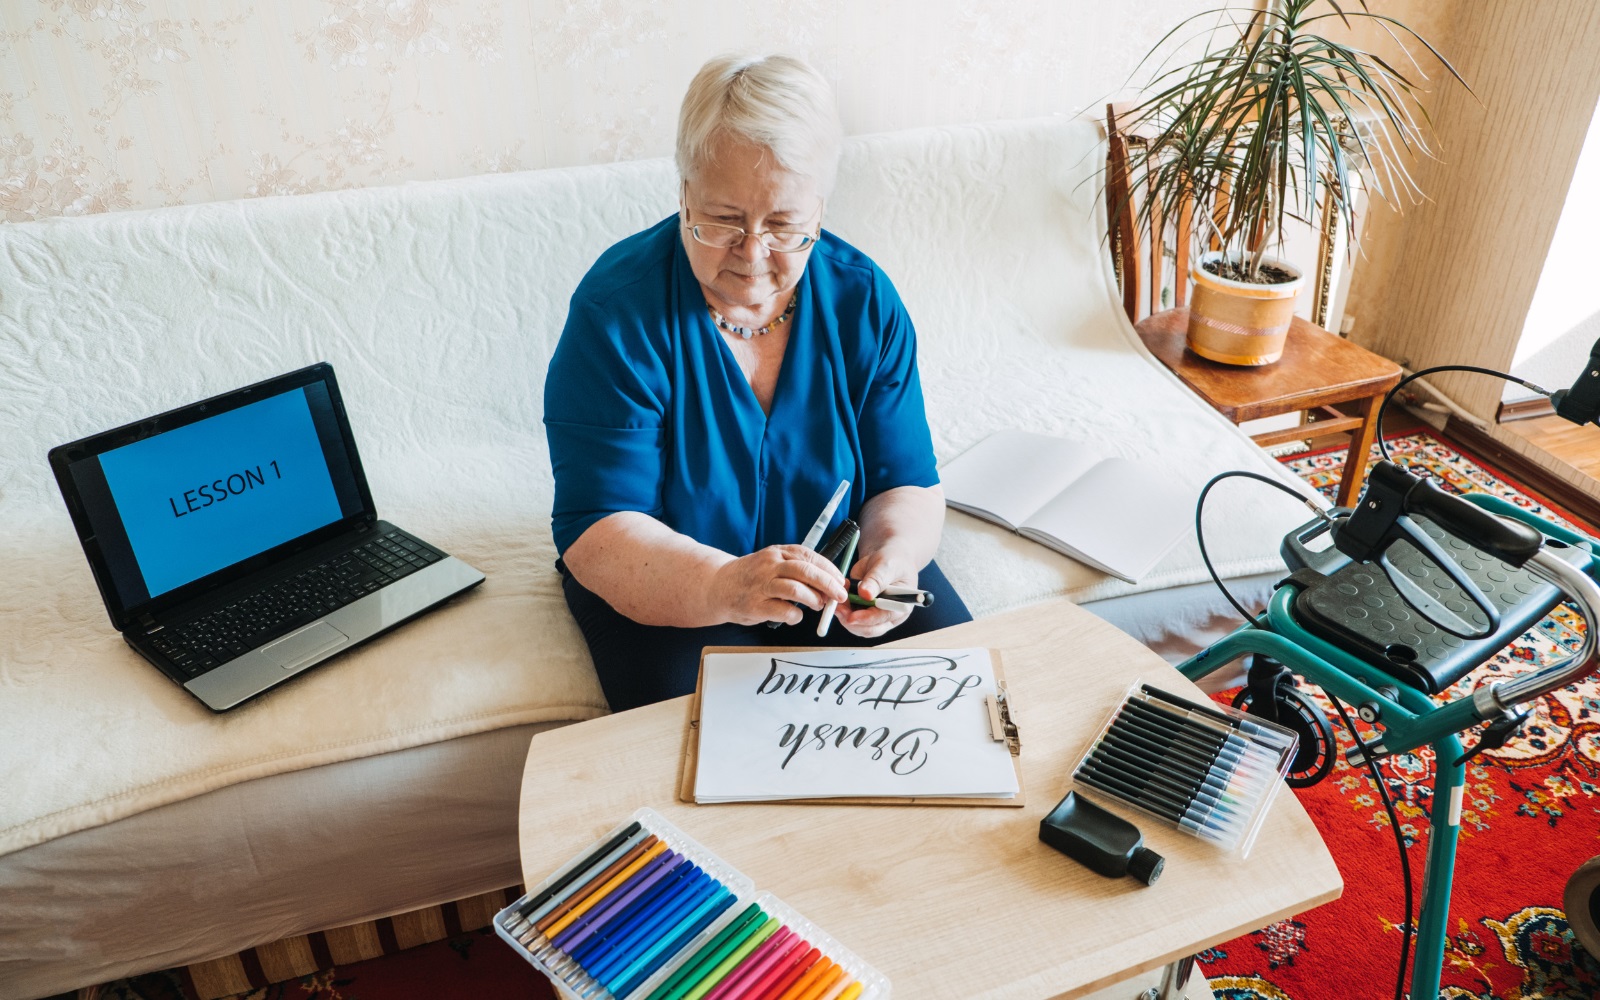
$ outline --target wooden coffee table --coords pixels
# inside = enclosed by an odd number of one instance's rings
[[[1293,794],[1281,789],[1247,862],[1130,810],[1123,812],[1143,831],[1147,845],[1168,859],[1164,873],[1153,886],[1096,875],[1037,840],[1039,821],[1071,787],[1070,770],[1131,684],[1141,680],[1196,697],[1204,697],[1155,653],[1064,599],[926,634],[894,645],[921,647],[998,647],[1021,731],[1025,808],[764,804],[692,805],[676,799],[690,698],[686,697],[542,733],[532,739],[523,782],[519,830],[524,882],[532,887],[641,806],[648,806],[816,923],[891,979],[895,997],[907,1000],[1085,997],[1139,976],[1147,986],[1167,966],[1215,944],[1337,898],[1343,886],[1330,854]],[[1105,996],[1133,1000],[1136,990],[1121,989]],[[1201,987],[1188,991],[1189,1000],[1208,997]]]
[[[1359,494],[1364,479],[1368,452],[1374,439],[1378,407],[1384,395],[1401,380],[1399,365],[1297,317],[1293,318],[1282,358],[1273,364],[1256,367],[1230,366],[1199,357],[1184,347],[1189,310],[1179,308],[1155,314],[1139,322],[1135,327],[1148,349],[1185,384],[1235,424],[1259,418],[1304,411],[1315,428],[1299,427],[1253,435],[1254,442],[1265,448],[1314,435],[1348,432],[1352,440],[1338,490],[1337,505],[1350,506]]]

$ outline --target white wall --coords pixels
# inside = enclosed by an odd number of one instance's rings
[[[681,92],[705,58],[729,50],[788,51],[811,59],[836,85],[847,130],[855,134],[913,126],[1091,111],[1116,94],[1144,51],[1184,17],[1214,7],[1206,0],[1149,0],[1132,6],[1095,0],[1022,0],[1002,5],[960,0],[806,0],[745,4],[649,0],[0,0],[0,217],[7,221],[665,155],[669,154]]]
[[[1600,338],[1600,311],[1596,311],[1581,320],[1563,334],[1514,365],[1511,372],[1551,391],[1571,387],[1588,363],[1591,350]],[[1502,393],[1502,400],[1510,402],[1537,398],[1537,394],[1513,383],[1508,383]]]
[[[1563,356],[1570,356],[1578,349],[1570,346],[1564,350],[1556,342],[1579,330],[1587,331],[1600,325],[1600,301],[1596,297],[1596,277],[1600,270],[1600,114],[1591,123],[1570,184],[1563,207],[1513,359],[1519,367],[1554,344]],[[1581,333],[1576,339],[1588,336],[1577,356],[1579,365],[1587,358],[1595,333]]]

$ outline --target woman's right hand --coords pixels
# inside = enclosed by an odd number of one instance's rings
[[[844,575],[816,551],[801,545],[786,544],[770,546],[727,562],[717,570],[711,582],[709,599],[723,620],[747,626],[773,620],[796,625],[802,620],[802,613],[795,602],[819,611],[828,600],[844,604],[848,599]]]

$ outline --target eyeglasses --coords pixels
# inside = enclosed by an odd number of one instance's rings
[[[794,231],[768,231],[752,233],[738,227],[709,223],[685,225],[696,241],[710,247],[726,249],[741,245],[747,237],[754,236],[768,250],[781,253],[794,253],[805,249],[817,240],[817,234]]]
[[[739,227],[713,223],[691,224],[685,218],[683,222],[695,241],[703,245],[719,249],[728,249],[741,245],[747,237],[754,236],[768,250],[781,253],[794,253],[806,249],[820,237],[820,223],[816,232],[788,231],[780,230],[752,233]],[[680,192],[680,204],[684,209],[684,216],[688,215],[688,182],[684,179]]]

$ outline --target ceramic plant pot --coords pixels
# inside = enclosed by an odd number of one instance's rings
[[[1257,366],[1273,363],[1281,357],[1298,295],[1306,278],[1302,271],[1274,258],[1264,258],[1264,263],[1269,263],[1295,275],[1293,280],[1278,284],[1255,284],[1221,278],[1205,270],[1204,264],[1219,259],[1220,252],[1204,254],[1191,268],[1192,288],[1186,345],[1197,355],[1221,363],[1244,366]]]

